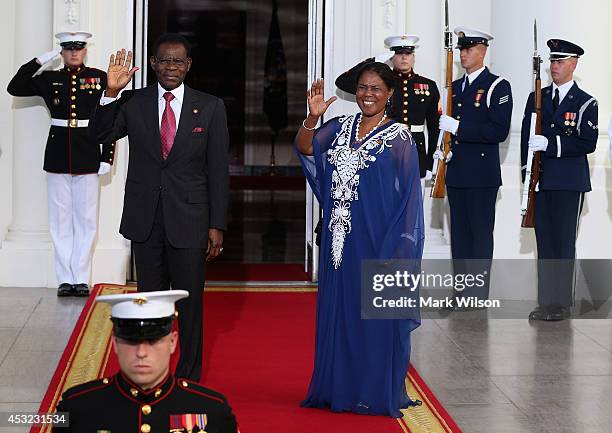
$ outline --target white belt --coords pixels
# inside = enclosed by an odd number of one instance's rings
[[[410,127],[410,131],[413,132],[420,133],[424,132],[425,128],[425,126],[423,125],[411,125]]]
[[[66,127],[75,128],[88,127],[89,120],[87,119],[82,120],[72,119],[60,119],[52,118],[51,121],[51,125],[53,126]]]

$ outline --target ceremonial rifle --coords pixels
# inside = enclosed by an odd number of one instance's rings
[[[541,151],[534,152],[528,151],[528,158],[526,166],[526,174],[522,198],[521,211],[522,217],[521,227],[530,228],[534,227],[536,190],[539,180],[541,168]],[[535,80],[534,85],[534,111],[531,117],[530,137],[536,134],[541,135],[541,104],[542,100],[541,89],[540,66],[542,62],[541,57],[538,52],[537,43],[537,23],[534,19],[534,43],[533,66],[533,72]]]
[[[432,179],[432,187],[430,196],[433,198],[445,198],[445,187],[446,165],[450,160],[451,152],[451,134],[441,130],[439,134],[436,154],[438,157],[434,159],[434,163]],[[452,116],[452,93],[453,51],[453,38],[452,33],[449,28],[449,23],[448,0],[445,0],[445,28],[444,35],[446,55],[446,79],[444,91],[446,98],[446,109],[444,114]]]

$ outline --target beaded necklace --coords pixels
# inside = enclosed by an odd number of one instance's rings
[[[377,124],[366,133],[364,135],[362,138],[359,138],[360,134],[360,127],[361,121],[363,117],[362,113],[357,120],[356,132],[355,139],[356,142],[360,142],[364,140],[372,131],[377,129],[384,121],[387,117],[386,113],[385,113]]]

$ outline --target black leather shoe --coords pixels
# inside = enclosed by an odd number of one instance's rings
[[[532,311],[529,315],[529,320],[547,320],[548,312],[548,308],[543,306],[538,306],[537,308]]]
[[[551,321],[561,321],[569,318],[571,314],[570,309],[569,307],[565,307],[560,306],[549,309],[549,313],[546,319],[544,320]]]
[[[88,297],[90,293],[88,285],[83,283],[78,284],[74,285],[74,296],[81,297]]]
[[[57,296],[59,297],[63,297],[72,296],[73,294],[73,287],[71,284],[67,283],[63,283],[61,284],[60,284],[57,290]]]

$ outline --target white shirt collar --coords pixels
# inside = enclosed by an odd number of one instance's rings
[[[185,88],[184,83],[180,83],[182,84],[178,87],[170,91],[174,96],[178,103],[182,105],[182,103],[184,95]],[[163,96],[165,92],[167,92],[166,88],[165,90],[158,82],[158,99],[163,100]]]
[[[552,86],[552,96],[550,97],[554,98],[555,91],[558,87],[559,91],[559,103],[562,101],[574,84],[574,80],[571,80],[566,83],[560,86],[557,86],[553,81]]]
[[[467,75],[470,83],[470,85],[474,82],[481,73],[485,70],[485,66],[484,66],[479,69]]]

